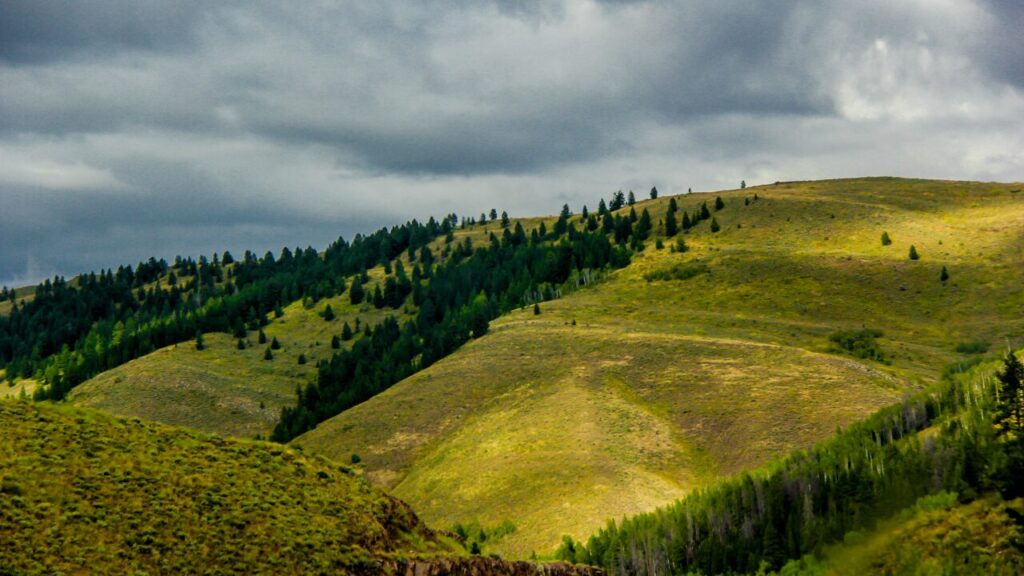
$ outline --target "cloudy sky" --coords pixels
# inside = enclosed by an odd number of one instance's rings
[[[314,245],[384,225],[443,213],[476,214],[493,207],[518,215],[556,212],[565,201],[578,208],[618,189],[707,190],[778,180],[871,175],[1014,181],[1024,179],[1024,10],[1016,0],[865,0],[856,2],[711,0],[705,2],[556,0],[339,2],[0,0],[0,284],[11,285],[156,257]]]

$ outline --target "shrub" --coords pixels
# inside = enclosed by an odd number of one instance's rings
[[[917,260],[919,259],[919,255],[914,245],[911,245],[910,247],[908,256],[910,260]]]
[[[988,343],[978,340],[973,341],[961,342],[955,348],[956,352],[963,354],[982,354],[988,351]]]
[[[876,340],[883,335],[881,330],[866,328],[859,330],[846,330],[833,333],[829,338],[833,345],[832,350],[847,353],[859,358],[875,360],[881,362],[886,362],[886,359]]]
[[[659,280],[664,281],[675,280],[679,281],[689,279],[701,274],[710,272],[709,268],[706,264],[699,262],[684,262],[674,264],[668,267],[646,273],[643,277],[649,282]]]
[[[887,246],[892,244],[892,241],[890,237],[887,232],[883,232],[881,236],[881,243],[883,246]]]

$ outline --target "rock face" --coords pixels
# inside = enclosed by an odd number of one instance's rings
[[[392,561],[385,566],[385,571],[398,576],[572,576],[604,576],[604,572],[595,567],[562,563],[535,563],[523,561],[513,561],[501,560],[484,557],[469,557],[467,558],[441,558],[426,560]]]

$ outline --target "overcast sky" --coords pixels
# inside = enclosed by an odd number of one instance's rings
[[[1016,0],[710,1],[530,1],[220,2],[0,0],[0,284],[13,285],[156,257],[324,244],[387,224],[451,212],[472,215],[493,207],[518,215],[556,212],[565,201],[577,209],[619,189],[676,193],[782,180],[873,175],[1012,181],[1024,180],[1024,8]]]

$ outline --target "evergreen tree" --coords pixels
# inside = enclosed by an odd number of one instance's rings
[[[940,273],[940,281],[944,283],[949,279],[949,275],[946,266],[943,266]]]
[[[720,229],[720,227],[718,223],[716,218],[712,218],[710,226],[710,231],[713,233],[717,233]]]
[[[333,321],[335,318],[335,314],[330,304],[328,303],[325,308],[323,315],[324,321]]]
[[[195,346],[196,350],[201,351],[205,349],[205,346],[202,332],[197,330],[195,338]]]
[[[747,188],[746,187],[746,183],[745,180],[741,180],[741,184],[740,188],[743,189]]]
[[[365,293],[362,283],[357,281],[353,281],[349,293],[350,297],[350,301],[353,305],[357,305],[361,303],[364,299]]]
[[[604,199],[600,199],[598,207],[598,215],[603,217],[604,215],[608,213],[608,209]]]
[[[498,218],[498,214],[495,208],[490,209],[490,220],[493,221],[497,219]]]
[[[671,209],[666,213],[665,226],[665,234],[667,237],[671,237],[675,236],[678,232],[678,228],[675,217],[675,213]]]
[[[533,311],[534,315],[539,315],[541,314],[541,310],[539,306],[539,303],[535,303],[534,306]]]
[[[581,211],[581,219],[584,220],[588,219],[589,215],[589,211],[586,205],[584,204]]]
[[[307,359],[304,353],[300,353],[298,357],[297,362],[299,365],[303,365],[307,363]]]
[[[684,231],[688,231],[692,226],[692,222],[691,222],[688,214],[684,211],[682,219],[681,226]]]
[[[341,337],[343,341],[347,341],[351,340],[354,335],[352,329],[346,320],[343,326],[342,333]]]
[[[651,188],[650,193],[650,198],[653,199],[657,199],[658,197],[658,191],[656,187],[656,186]]]
[[[261,328],[258,333],[258,342],[259,344],[263,344],[267,343],[267,338],[263,330]]]
[[[1024,365],[1021,361],[1012,351],[1008,351],[1004,359],[1004,364],[1001,371],[997,375],[998,383],[998,400],[995,420],[998,430],[998,435],[1008,441],[1024,443]]]
[[[919,259],[919,255],[914,245],[911,245],[909,251],[909,259],[912,260],[917,260]]]
[[[263,358],[265,360],[273,360],[273,354],[271,348],[267,347],[265,351]]]
[[[609,204],[609,211],[615,211],[621,209],[625,204],[625,196],[621,190],[619,190],[613,194],[612,198]]]
[[[635,196],[632,190],[630,190],[628,194],[627,203],[628,205],[632,206],[634,205],[636,201]]]
[[[715,211],[719,211],[725,207],[725,205],[723,201],[719,195],[717,198],[716,196],[714,207]]]
[[[711,215],[706,202],[702,202],[700,208],[700,212],[699,216],[700,220],[705,220],[710,219]]]
[[[892,244],[891,238],[890,237],[887,232],[883,231],[882,235],[881,236],[881,243],[883,246],[887,246]]]
[[[501,212],[501,228],[506,229],[508,228],[510,224],[510,220],[508,215],[506,211]]]
[[[385,300],[379,284],[375,288],[372,297],[372,302],[375,307],[379,309],[385,307]]]
[[[240,350],[244,350],[246,347],[244,339],[240,338],[238,338],[237,343],[237,349]]]
[[[339,339],[338,335],[333,335],[331,339],[331,348],[336,350],[341,348],[340,337]],[[347,327],[347,322],[346,325]]]
[[[273,337],[271,342],[270,349],[275,350],[279,350],[282,346],[276,337],[277,336]]]
[[[639,243],[647,239],[652,228],[652,223],[650,215],[647,209],[644,208],[635,228],[634,235]]]

